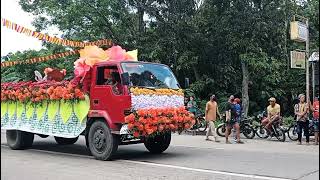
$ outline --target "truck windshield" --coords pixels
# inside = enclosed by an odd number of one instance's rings
[[[175,77],[172,72],[167,66],[158,64],[139,63],[133,62],[130,62],[126,63],[122,63],[122,68],[124,72],[128,72],[129,73],[130,81],[130,86],[134,86],[152,88],[163,88],[178,89],[180,88],[178,83]]]

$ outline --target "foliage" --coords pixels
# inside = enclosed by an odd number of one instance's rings
[[[163,63],[171,67],[180,82],[184,82],[184,78],[188,77],[191,83],[190,90],[197,98],[198,104],[203,107],[201,101],[206,102],[212,94],[216,94],[221,108],[230,94],[241,97],[242,93],[242,74],[241,63],[247,63],[249,74],[248,88],[250,100],[249,114],[265,109],[269,96],[276,97],[281,106],[284,115],[292,114],[294,98],[305,89],[304,84],[305,75],[303,70],[289,69],[289,51],[296,49],[304,49],[304,44],[294,42],[289,39],[289,23],[295,14],[307,17],[310,21],[310,48],[312,52],[319,50],[319,0],[302,1],[284,0],[277,1],[273,0],[258,1],[254,0],[160,0],[119,0],[75,1],[55,0],[37,1],[19,0],[22,8],[36,16],[34,23],[38,30],[43,30],[52,25],[57,26],[63,33],[63,37],[75,40],[96,40],[110,37],[114,42],[128,49],[139,48],[139,60]],[[63,66],[70,74],[75,56],[55,61],[36,65],[18,66],[1,70],[2,76],[2,81],[23,80],[29,80],[33,78],[33,71],[42,69],[50,64],[50,67]],[[30,51],[22,53],[9,54],[10,59],[21,59],[64,50],[55,46],[45,45],[49,49],[38,52]]]

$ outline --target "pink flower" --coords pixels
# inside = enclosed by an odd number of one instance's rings
[[[87,72],[90,70],[90,66],[85,63],[85,59],[83,58],[79,58],[78,60],[74,62],[74,73],[76,77],[83,77],[86,73]]]
[[[113,46],[105,51],[107,52],[107,53],[110,58],[110,60],[114,60],[118,61],[125,60],[126,58],[126,51],[119,46]]]

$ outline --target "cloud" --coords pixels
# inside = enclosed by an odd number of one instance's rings
[[[18,33],[5,27],[1,25],[1,56],[5,56],[10,52],[14,53],[18,51],[31,50],[38,50],[42,49],[42,42],[32,37],[29,37],[23,34]],[[35,30],[31,23],[35,17],[31,14],[23,11],[17,0],[1,0],[1,17],[9,20],[30,29]],[[56,27],[52,27],[47,31],[50,35],[54,35],[53,32],[57,32],[54,34],[61,34]]]

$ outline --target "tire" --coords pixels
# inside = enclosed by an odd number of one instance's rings
[[[295,124],[293,125],[292,125],[288,128],[287,133],[288,136],[290,140],[295,141],[299,140],[298,139],[298,132],[297,125]]]
[[[276,138],[281,142],[284,142],[286,140],[286,136],[285,133],[286,135],[285,131],[278,127],[274,129],[276,130],[275,134]]]
[[[200,117],[201,118],[198,118],[197,122],[198,120],[198,126],[197,127],[199,132],[205,132],[207,128],[208,124],[204,118]]]
[[[95,121],[90,127],[88,135],[88,143],[90,152],[95,158],[96,159],[105,161],[106,160],[111,160],[112,157],[116,151],[117,151],[120,139],[119,136],[115,135],[112,134],[110,129],[106,123],[102,120],[95,120]]]
[[[7,143],[10,148],[14,150],[23,149],[25,149],[31,147],[33,143],[34,138],[34,134],[32,133],[16,130],[7,130],[6,133]]]
[[[54,136],[56,142],[60,145],[71,145],[73,144],[78,140],[79,136],[75,138],[68,138],[58,137]]]
[[[220,123],[216,129],[216,133],[221,137],[225,137],[226,127],[227,126],[223,123],[221,123],[221,125]]]
[[[163,152],[169,147],[171,140],[171,132],[167,132],[160,135],[156,135],[153,137],[146,137],[144,143],[145,147],[149,150],[148,151],[154,154],[159,154]]]
[[[268,134],[266,129],[262,126],[258,126],[256,130],[255,131],[256,135],[260,138],[266,139],[267,137],[268,139]]]
[[[247,124],[245,124],[242,130],[242,132],[247,139],[253,139],[255,135],[255,131],[254,131],[253,127]]]

